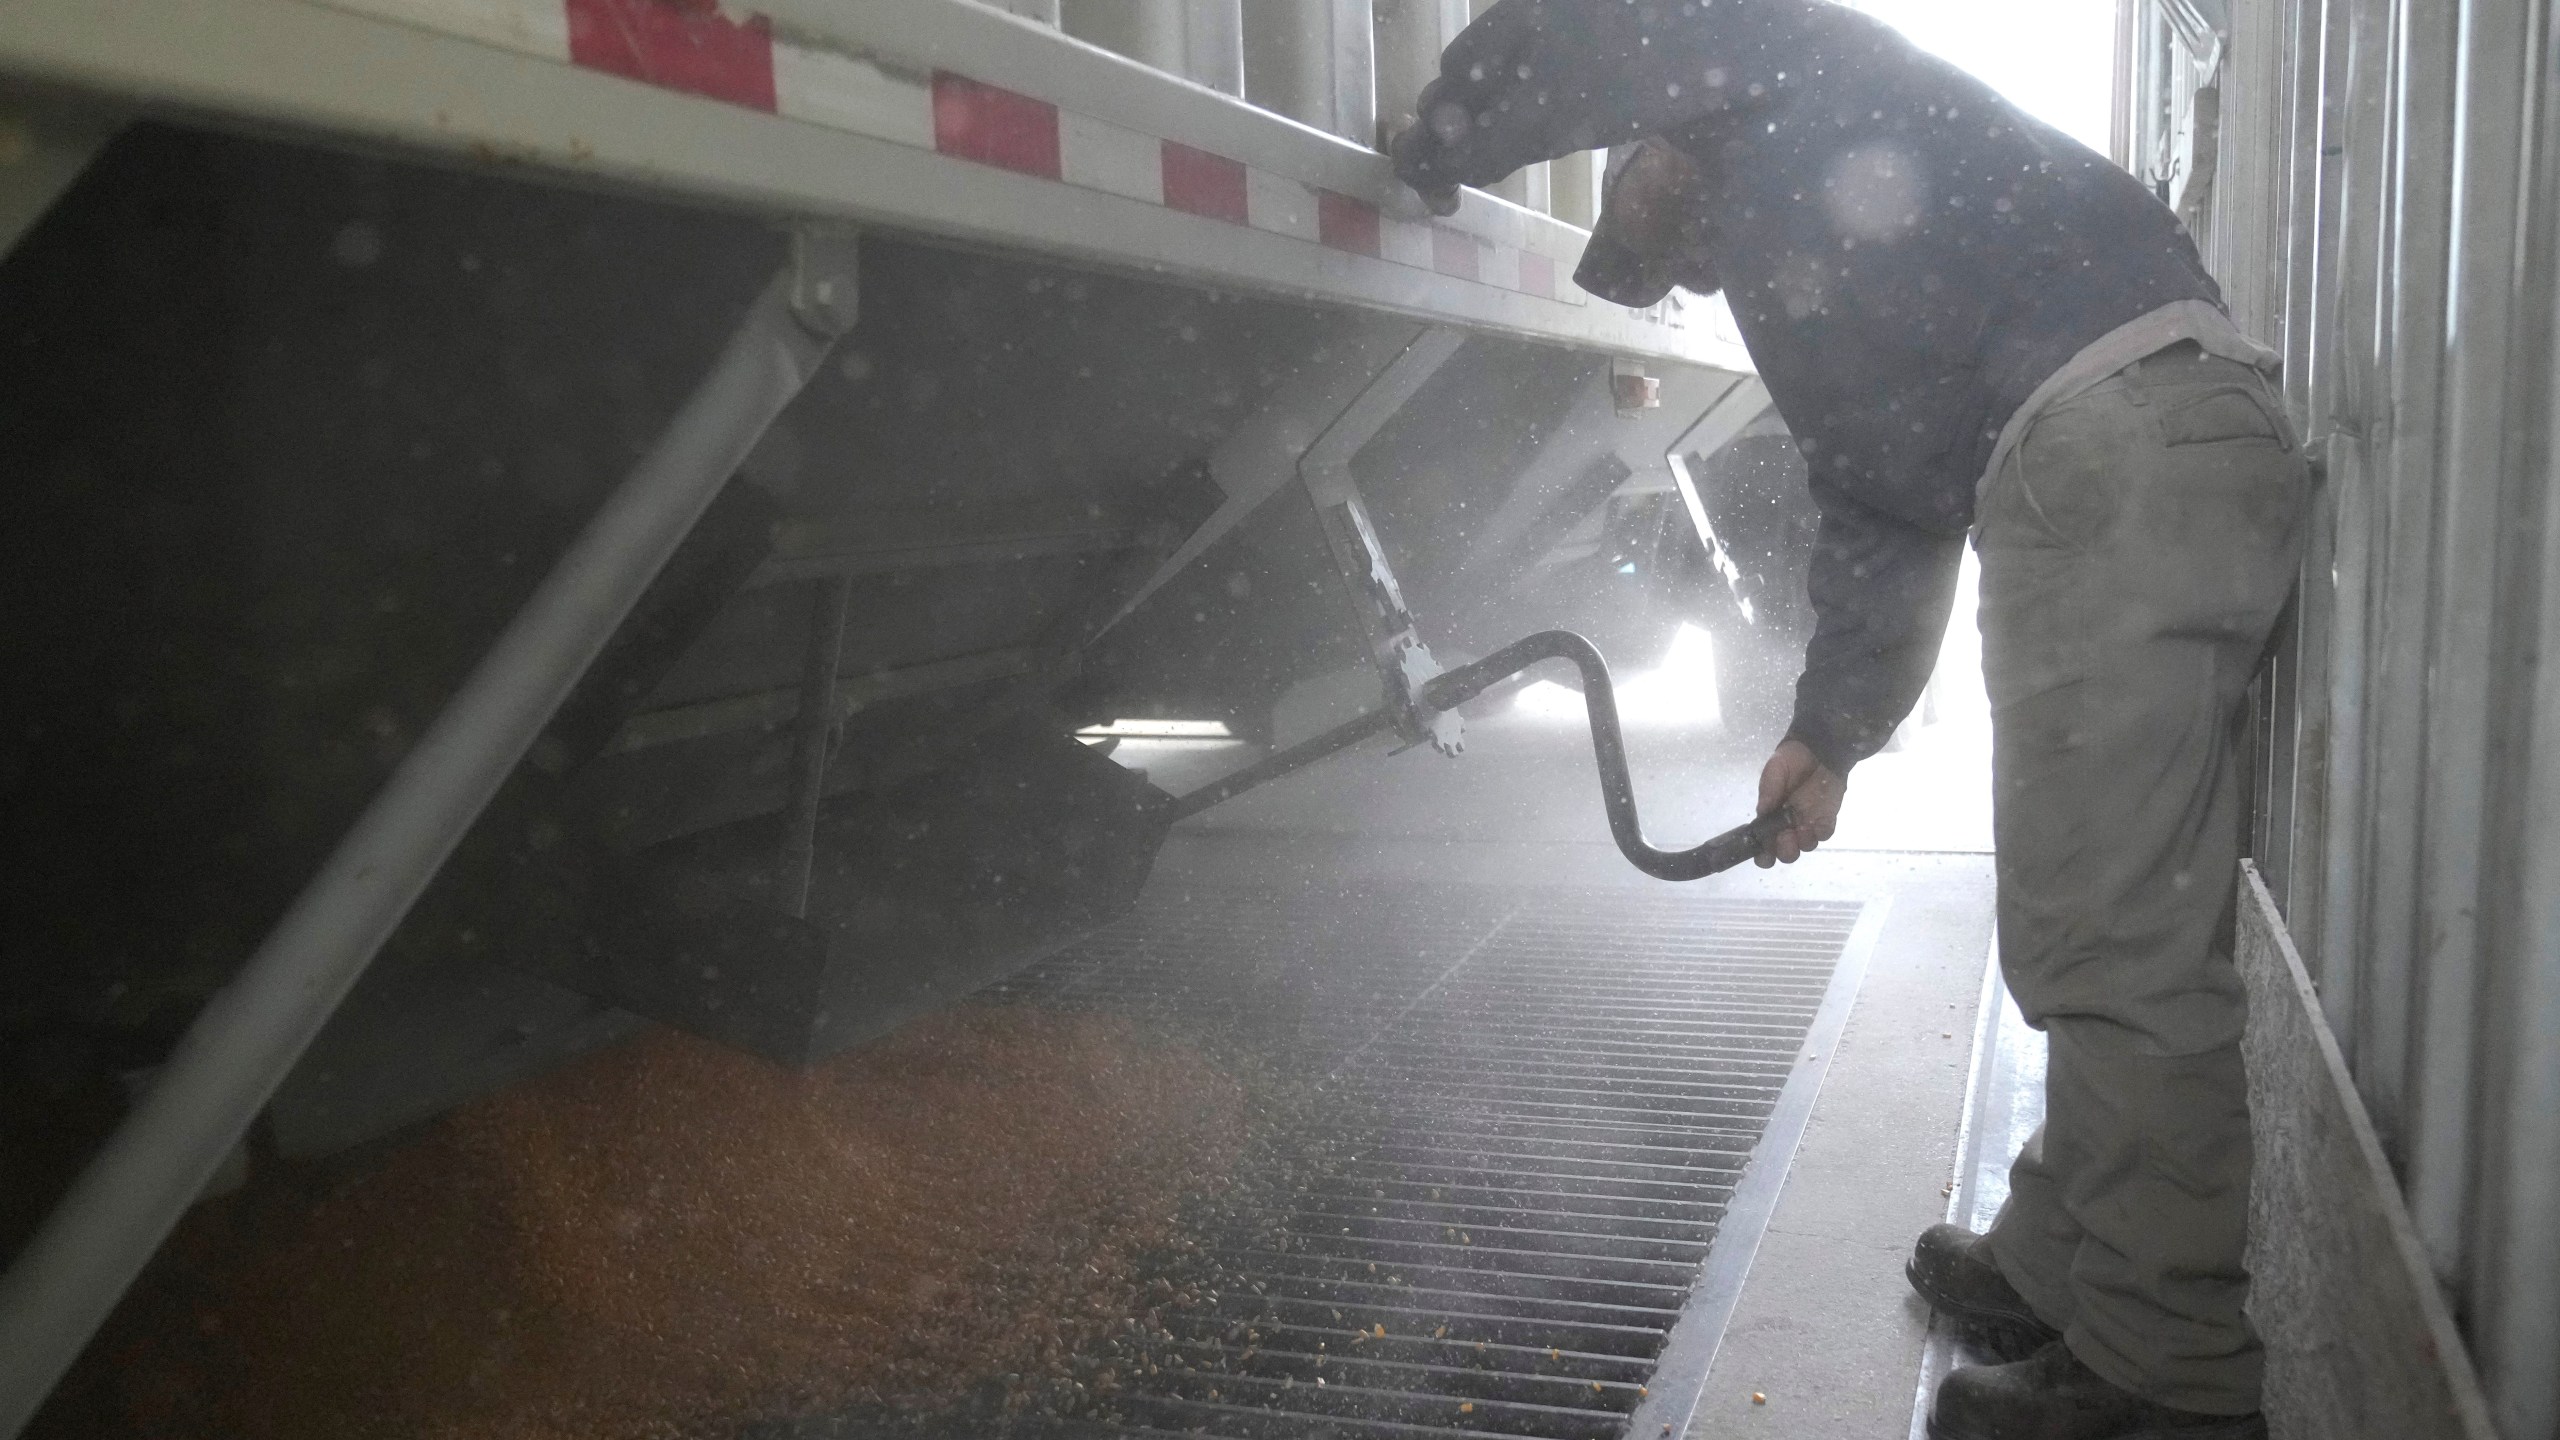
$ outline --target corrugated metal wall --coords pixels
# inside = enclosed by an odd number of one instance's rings
[[[2394,1161],[2436,1270],[2470,1339],[2505,1433],[2517,1440],[2560,1437],[2560,662],[2560,523],[2550,492],[2560,434],[2554,270],[2560,262],[2560,87],[2551,0],[2229,0],[2129,0],[2129,162],[2184,189],[2209,175],[2203,206],[2183,203],[2243,322],[2286,354],[2288,394],[2327,473],[2295,619],[2260,691],[2258,850]],[[2211,157],[2180,153],[2201,132]]]

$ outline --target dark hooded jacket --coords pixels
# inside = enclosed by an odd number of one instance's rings
[[[2030,394],[2084,346],[2161,305],[2220,295],[2174,215],[2133,177],[1868,16],[1818,0],[1502,0],[1453,41],[1395,156],[1402,176],[1422,190],[1489,183],[1540,159],[1657,135],[1698,162],[1707,184],[1709,248],[1748,350],[1806,461],[1823,522],[1808,582],[1818,621],[1799,687],[1792,732],[1839,772],[1878,750],[1920,694],[1938,652],[1980,478],[2004,424]]]

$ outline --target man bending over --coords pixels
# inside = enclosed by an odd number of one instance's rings
[[[2239,1043],[2245,999],[2230,953],[2242,808],[2235,757],[2242,698],[2296,575],[2309,476],[2258,348],[2236,331],[2174,214],[2121,170],[1864,15],[1814,0],[1503,0],[1455,40],[1394,152],[1400,173],[1439,208],[1536,160],[1623,145],[1602,221],[1576,279],[1606,299],[1646,306],[1675,286],[1725,294],[1762,378],[1803,454],[1822,520],[1808,585],[1817,615],[1790,728],[1763,770],[1760,809],[1791,817],[1760,863],[1791,862],[1832,834],[1848,778],[1911,710],[1936,659],[1968,533],[1982,558],[1981,630],[1993,719],[2000,959],[2011,993],[2050,1041],[2046,1122],[2013,1164],[2011,1197],[1987,1236],[1941,1225],[1921,1235],[1908,1273],[1926,1300],[1970,1325],[1995,1363],[1955,1370],[1938,1391],[1930,1429],[1941,1440],[2097,1440],[2258,1437],[2261,1350],[2241,1310],[2250,1137]]]

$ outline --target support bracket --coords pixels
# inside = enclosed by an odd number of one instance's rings
[[[1298,471],[1366,637],[1400,735],[1408,745],[1430,743],[1444,755],[1456,756],[1464,750],[1463,720],[1453,712],[1424,704],[1421,691],[1443,671],[1423,640],[1353,478],[1350,462],[1458,351],[1465,337],[1454,329],[1436,328],[1424,331],[1366,387],[1300,457]]]
[[[1712,524],[1702,491],[1687,459],[1692,454],[1711,455],[1733,439],[1769,408],[1769,399],[1765,386],[1754,376],[1738,382],[1666,446],[1665,461],[1694,532],[1709,557],[1711,566],[1736,600],[1746,621],[1756,623],[1755,603],[1745,587],[1743,573]]]
[[[792,769],[794,788],[777,865],[777,892],[785,911],[796,918],[805,916],[815,851],[815,836],[838,715],[838,672],[847,625],[852,584],[849,575],[827,575],[817,581],[795,727]],[[805,222],[793,228],[790,261],[790,302],[794,318],[819,339],[832,343],[859,321],[859,233],[850,226]]]
[[[156,1080],[0,1278],[0,1436],[16,1435],[232,1148],[776,416],[823,365],[830,343],[793,303],[793,271],[770,282],[651,448],[600,507],[236,976],[197,1016]],[[824,303],[816,324],[842,324],[848,312]]]

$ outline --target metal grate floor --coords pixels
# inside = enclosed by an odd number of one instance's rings
[[[1756,1238],[1856,983],[1860,905],[1711,899],[1664,893],[1443,887],[1373,892],[1200,891],[1152,894],[1134,915],[1007,984],[1003,998],[1114,1011],[1222,1032],[1282,1074],[1312,1078],[1316,1122],[1294,1137],[1259,1213],[1217,1235],[1185,1291],[1195,1303],[1168,1305],[1107,1403],[1121,1434],[1359,1439],[1490,1434],[1581,1440],[1664,1433],[1685,1422]],[[1737,1193],[1748,1171],[1761,1175],[1759,1205]],[[1739,1261],[1710,1267],[1720,1235]]]

